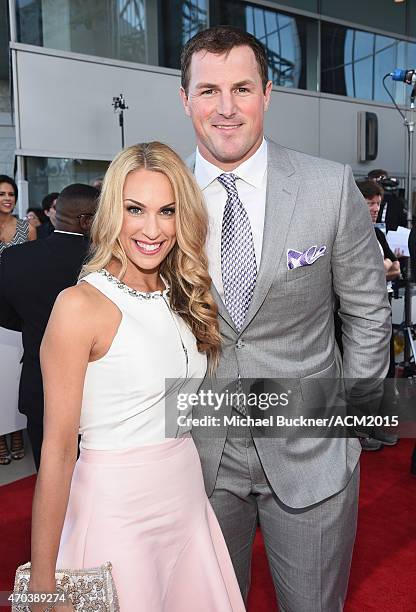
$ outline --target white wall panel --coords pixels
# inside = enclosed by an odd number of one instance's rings
[[[320,104],[320,156],[344,163],[349,163],[357,174],[365,175],[373,167],[383,168],[387,170],[393,175],[403,175],[406,170],[405,154],[406,150],[406,133],[401,118],[396,110],[383,107],[362,105],[353,102],[321,98]],[[376,114],[378,118],[378,155],[376,161],[364,163],[359,163],[357,153],[357,121],[358,111],[367,110]]]
[[[111,159],[121,147],[120,129],[112,108],[112,97],[123,93],[129,107],[125,114],[126,144],[156,139],[169,143],[183,154],[188,152],[193,141],[192,125],[184,116],[179,97],[179,76],[129,68],[27,52],[17,51],[20,129],[20,148],[26,151],[49,152],[55,152],[56,156],[73,156],[97,159]]]

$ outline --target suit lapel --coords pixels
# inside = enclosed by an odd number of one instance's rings
[[[211,287],[211,292],[214,299],[217,304],[218,308],[218,314],[236,333],[237,331],[228,311],[213,281]]]
[[[295,206],[300,180],[297,176],[286,152],[283,148],[268,140],[268,166],[266,202],[262,251],[261,260],[255,289],[241,332],[247,327],[261,306],[275,277],[278,266],[282,257],[287,234],[291,221]]]
[[[261,306],[274,279],[278,265],[282,256],[287,234],[295,206],[300,180],[296,175],[295,170],[284,148],[268,140],[268,170],[265,215],[261,261],[255,289],[241,332],[246,328]],[[234,331],[238,333],[225,305],[213,282],[211,292],[218,306],[218,312],[221,317]],[[193,173],[195,165],[195,153],[185,161]]]

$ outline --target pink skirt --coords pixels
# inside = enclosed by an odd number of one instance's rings
[[[122,612],[241,612],[245,609],[224,538],[205,492],[199,457],[191,438],[181,438],[160,444],[119,451],[96,451],[83,449],[75,467],[57,562],[57,568],[80,568],[95,567],[109,560],[113,566],[113,575]]]

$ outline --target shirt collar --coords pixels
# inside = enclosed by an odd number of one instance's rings
[[[56,230],[55,228],[54,233],[66,234],[80,236],[84,236],[84,234],[75,232],[64,231],[62,230]]]
[[[232,173],[249,184],[257,188],[261,188],[267,165],[267,143],[264,137],[261,145],[253,155],[232,171]],[[196,153],[194,174],[200,188],[203,190],[221,175],[224,171],[202,157],[197,147]]]

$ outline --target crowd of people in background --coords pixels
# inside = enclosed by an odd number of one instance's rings
[[[18,218],[13,214],[16,206],[18,194],[18,188],[16,182],[10,177],[6,175],[0,175],[0,259],[6,248],[36,239],[36,229],[30,224],[28,219],[22,220]],[[12,459],[18,460],[24,457],[23,431],[16,431],[11,434],[10,450],[6,435],[0,436],[0,465],[6,465],[10,463]]]
[[[59,292],[75,283],[88,250],[88,234],[97,203],[99,192],[97,188],[89,185],[73,184],[63,189],[61,193],[51,192],[43,198],[41,207],[29,207],[23,220],[15,215],[18,193],[17,183],[10,176],[0,175],[0,258],[3,262],[0,273],[0,326],[21,332],[24,350],[19,391],[19,411],[27,416],[27,429],[31,444],[35,467],[39,467],[43,430],[43,392],[39,358],[40,344],[55,300]],[[8,436],[0,435],[0,465],[6,465],[25,456],[23,431],[15,431]],[[11,246],[38,242],[26,248],[4,252]],[[55,214],[58,200],[60,204],[60,215]],[[42,269],[42,275],[37,274]]]
[[[367,203],[382,257],[386,279],[386,292],[391,305],[395,286],[396,290],[404,281],[409,258],[403,256],[403,252],[397,249],[393,252],[389,245],[387,237],[388,231],[396,231],[399,226],[407,227],[407,216],[403,198],[398,195],[396,187],[388,191],[383,188],[382,184],[389,176],[388,171],[381,169],[375,169],[365,178],[357,180],[356,184]],[[374,428],[370,436],[366,435],[360,436],[360,440],[363,450],[370,451],[380,450],[385,446],[391,446],[396,444],[398,440],[397,436],[380,428]],[[380,407],[380,412],[387,412],[395,402],[394,393],[394,386],[386,382],[384,397]],[[390,362],[386,378],[387,382],[396,377],[396,360],[393,328],[390,343]],[[414,276],[416,263],[416,225],[412,230],[409,239],[409,250],[411,254],[411,269]],[[335,329],[337,341],[342,353],[342,332],[340,319],[336,310],[335,315]]]

